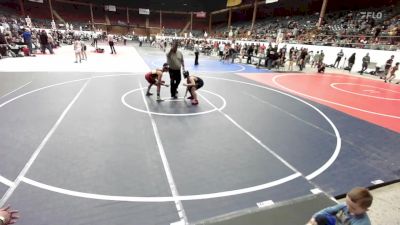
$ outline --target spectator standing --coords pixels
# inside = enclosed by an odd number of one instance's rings
[[[86,52],[87,48],[86,43],[85,45],[84,41],[80,41],[81,47],[81,54],[82,60],[86,60],[87,62],[87,56]]]
[[[311,60],[312,58],[313,60],[314,53],[313,55],[313,51],[312,51],[308,52],[308,53],[305,60],[305,65],[308,64],[310,64]]]
[[[139,47],[142,47],[143,41],[143,37],[139,37]]]
[[[291,59],[294,52],[294,47],[291,47],[289,51],[289,59]]]
[[[41,48],[41,51],[44,55],[46,53],[46,49],[48,49],[50,53],[50,54],[54,54],[53,50],[50,45],[48,40],[48,36],[45,30],[42,30],[39,36]]]
[[[389,76],[390,77],[385,77],[385,83],[388,82],[390,83],[396,76],[396,74],[395,74],[398,69],[399,69],[399,65],[400,63],[398,62],[390,69]]]
[[[194,46],[195,60],[194,65],[198,66],[197,65],[199,64],[198,61],[200,49],[198,42],[199,41],[196,41]]]
[[[365,55],[362,59],[362,68],[360,72],[361,76],[363,74],[366,69],[367,69],[370,62],[369,52],[368,54],[367,52],[366,57]]]
[[[394,59],[394,55],[392,55],[390,59],[387,60],[384,68],[384,77],[388,77],[387,76],[389,73],[389,71],[392,66],[393,61]],[[382,80],[382,77],[381,78]]]
[[[32,34],[29,28],[27,28],[22,35],[23,36],[24,44],[28,46],[29,50],[29,53],[32,54],[33,54],[32,39]]]
[[[81,63],[81,49],[82,51],[81,40],[80,42],[79,37],[75,37],[75,40],[73,44],[75,55],[76,60],[75,63],[78,63],[78,59],[79,59],[79,63]]]
[[[111,54],[117,54],[115,50],[114,43],[114,36],[112,34],[108,34],[107,38],[108,40],[109,45],[111,50]]]
[[[354,53],[349,57],[348,62],[349,71],[350,73],[355,62],[356,53]]]
[[[325,55],[322,49],[321,52],[319,59],[319,64],[322,64],[324,60]]]
[[[52,49],[56,47],[55,42],[53,36],[49,33],[47,33],[49,46],[52,48]]]
[[[249,48],[247,50],[247,56],[248,56],[247,60],[247,64],[250,64],[251,62],[251,58],[253,54],[254,49],[254,45],[252,43]]]
[[[7,56],[7,44],[8,44],[3,33],[3,31],[2,33],[0,29],[0,58],[2,58],[2,56]]]
[[[225,44],[221,42],[220,42],[218,46],[219,54],[221,61],[222,59],[224,54]]]
[[[94,32],[93,35],[93,41],[92,45],[97,49],[97,48],[98,44],[97,46],[99,36],[97,32]]]
[[[290,59],[289,57],[289,62],[288,69],[289,71],[293,71],[293,65],[297,60],[297,53],[295,52],[294,51],[291,55]]]
[[[344,55],[343,50],[339,50],[341,51],[337,54],[337,57],[333,66],[337,68],[339,67],[340,63],[341,60]],[[337,63],[337,67],[336,65]]]
[[[318,50],[317,52],[314,56],[313,61],[311,67],[317,66],[315,67],[317,67],[319,63],[320,58],[320,54]]]
[[[308,54],[308,52],[306,48],[302,49],[301,48],[300,55],[299,65],[298,65],[301,72],[304,69],[305,65],[305,60]]]

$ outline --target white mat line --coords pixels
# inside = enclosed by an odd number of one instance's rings
[[[10,187],[14,186],[14,182],[11,181],[4,177],[0,175],[0,183],[2,183]]]
[[[142,84],[141,83],[139,79],[139,83],[141,90],[142,97],[145,104],[148,115],[151,121],[151,122],[156,140],[159,151],[163,165],[167,178],[175,204],[179,217],[181,221],[185,221],[186,225],[188,220],[186,214],[181,201],[177,199],[179,195],[171,170],[163,145],[161,139],[156,123],[151,113],[150,112],[148,104],[144,93]]]
[[[324,129],[320,127],[297,116],[292,113],[289,112],[269,102],[259,98],[258,97],[253,95],[246,92],[242,92],[246,95],[247,95],[260,102],[268,105],[273,108],[278,110],[283,113],[284,113],[293,118],[308,125],[309,126],[319,130],[335,138],[336,138],[336,136],[335,134]]]
[[[245,129],[232,118],[228,115],[222,111],[218,109],[218,111],[230,121],[237,127],[241,130],[257,143],[264,149],[266,150],[290,169],[295,172],[295,173],[300,174],[304,177],[305,176],[301,173],[294,167],[280,156],[263,143],[251,133]],[[200,96],[213,107],[216,108],[216,106],[203,96],[199,94],[198,95]]]
[[[11,196],[20,183],[22,179],[27,173],[30,168],[31,167],[41,151],[42,150],[63,120],[68,112],[72,107],[88,84],[91,79],[88,79],[76,95],[63,112],[59,118],[47,134],[38,147],[34,152],[31,157],[22,170],[14,182],[14,185],[10,187],[0,200],[0,206],[5,204],[6,202]]]
[[[33,82],[31,81],[25,84],[10,92],[5,94],[6,95],[1,96],[0,99],[1,99],[17,91],[30,84],[31,83]]]

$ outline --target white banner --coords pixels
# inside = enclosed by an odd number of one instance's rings
[[[114,5],[105,5],[105,11],[109,11],[116,12],[116,6]]]
[[[28,1],[40,3],[43,3],[43,0],[28,0]]]
[[[206,12],[201,11],[199,12],[195,12],[196,18],[206,18]]]
[[[359,19],[366,19],[371,18],[379,20],[382,20],[383,16],[383,13],[381,12],[360,12],[361,18]]]
[[[145,15],[149,15],[150,14],[150,10],[148,9],[139,8],[139,14]]]
[[[278,0],[266,0],[266,4],[268,4],[278,2]]]

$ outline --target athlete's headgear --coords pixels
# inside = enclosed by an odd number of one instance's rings
[[[183,74],[184,78],[187,78],[189,75],[189,71],[184,71]]]
[[[169,64],[168,63],[164,63],[163,66],[162,70],[163,69],[164,70],[168,70],[169,68]]]

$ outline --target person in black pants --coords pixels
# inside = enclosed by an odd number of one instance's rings
[[[350,73],[355,62],[356,53],[354,53],[349,57],[348,62],[348,69]]]
[[[97,50],[98,45],[97,47],[98,39],[99,38],[97,33],[95,31],[93,34],[93,44],[92,44]]]
[[[198,41],[197,40],[194,46],[195,60],[195,61],[194,65],[198,65],[199,64],[198,61],[199,56],[200,48]]]
[[[117,54],[115,50],[114,43],[114,36],[111,34],[108,35],[108,40],[111,51],[111,54]]]
[[[333,65],[333,66],[338,68],[341,60],[344,55],[343,50],[339,50],[341,51],[337,54],[337,57],[334,64]]]
[[[197,95],[196,91],[201,88],[204,84],[204,81],[199,77],[191,75],[189,75],[189,71],[184,71],[183,74],[184,78],[188,81],[182,85],[187,86],[187,87],[185,95],[185,98],[188,92],[189,92],[191,96],[187,98],[191,100],[192,105],[196,105],[199,104]]]
[[[184,62],[183,55],[178,49],[178,44],[177,42],[172,45],[172,49],[168,52],[167,57],[167,63],[169,64],[170,84],[171,97],[174,99],[177,99],[177,90],[181,80],[181,69],[182,67],[184,71]]]
[[[370,62],[369,52],[368,54],[367,52],[366,57],[365,55],[362,59],[362,70],[360,72],[361,76],[366,69],[367,69]]]
[[[250,64],[251,62],[251,58],[253,54],[254,49],[254,45],[252,43],[247,51],[248,58],[247,59],[247,64]]]

